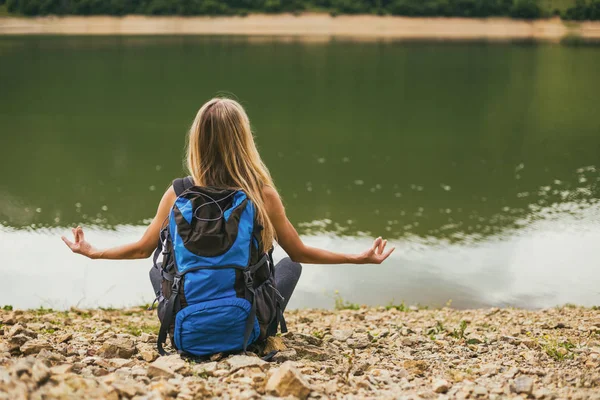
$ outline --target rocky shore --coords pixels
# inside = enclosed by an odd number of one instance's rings
[[[156,399],[167,398],[190,399],[213,398],[246,399],[293,396],[298,398],[481,399],[600,399],[600,310],[572,306],[536,311],[513,309],[462,310],[420,310],[394,306],[385,308],[364,308],[333,311],[302,310],[286,313],[290,332],[267,342],[266,349],[256,349],[257,353],[279,350],[272,362],[265,362],[255,355],[217,355],[206,361],[182,359],[179,355],[159,357],[154,348],[158,325],[155,312],[139,308],[117,310],[0,310],[0,399]]]

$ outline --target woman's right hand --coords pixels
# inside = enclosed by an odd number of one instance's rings
[[[74,242],[72,242],[64,236],[60,237],[63,241],[71,250],[74,253],[83,255],[89,258],[96,258],[96,252],[92,245],[85,240],[83,229],[79,225],[77,228],[73,228],[72,230],[74,238]]]
[[[380,264],[391,255],[391,254],[396,248],[392,248],[385,252],[385,248],[387,244],[387,240],[383,240],[380,236],[374,242],[370,249],[360,254],[358,258],[359,263],[370,264]]]

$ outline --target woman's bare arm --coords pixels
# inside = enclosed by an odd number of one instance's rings
[[[395,248],[384,251],[388,240],[384,240],[380,237],[375,240],[371,248],[362,253],[353,255],[333,252],[305,245],[302,241],[297,232],[286,216],[285,210],[281,200],[275,189],[266,186],[263,195],[269,218],[274,227],[277,237],[277,241],[290,257],[294,261],[304,263],[327,264],[339,264],[343,263],[362,264],[370,263],[379,264],[389,257]]]
[[[160,230],[170,211],[176,199],[176,195],[173,188],[169,187],[163,196],[158,207],[157,212],[152,222],[143,235],[141,239],[136,242],[103,250],[95,249],[90,243],[85,240],[83,229],[79,227],[72,229],[74,237],[74,241],[72,242],[63,236],[62,239],[69,248],[75,253],[83,255],[92,259],[138,259],[150,257],[157,246]]]

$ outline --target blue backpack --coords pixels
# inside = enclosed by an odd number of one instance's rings
[[[163,348],[168,333],[174,347],[181,353],[196,356],[205,356],[221,352],[246,351],[248,345],[276,334],[280,325],[282,333],[287,331],[281,308],[284,299],[275,287],[271,253],[263,251],[260,232],[263,228],[257,223],[254,205],[243,191],[237,190],[194,186],[192,179],[188,178],[174,180],[173,185],[177,198],[170,212],[167,226],[161,230],[159,244],[154,256],[154,264],[151,274],[160,274],[161,286],[157,288],[158,314],[161,324],[156,348],[162,356],[166,353]]]

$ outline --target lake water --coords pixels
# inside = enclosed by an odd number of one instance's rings
[[[202,103],[216,94],[234,94],[248,110],[262,155],[286,204],[288,215],[307,243],[335,250],[358,253],[370,245],[373,236],[384,235],[398,249],[383,266],[306,266],[290,307],[332,307],[335,289],[348,301],[374,305],[405,302],[439,307],[451,299],[455,307],[503,306],[546,307],[570,302],[585,305],[600,304],[600,47],[521,43],[377,42],[275,40],[268,38],[170,37],[0,37],[0,278],[0,303],[21,307],[118,306],[140,304],[153,300],[147,276],[150,261],[93,261],[71,254],[58,237],[79,223],[86,228],[89,241],[100,247],[137,240],[153,215],[161,195],[172,179],[181,175],[185,132]]]

